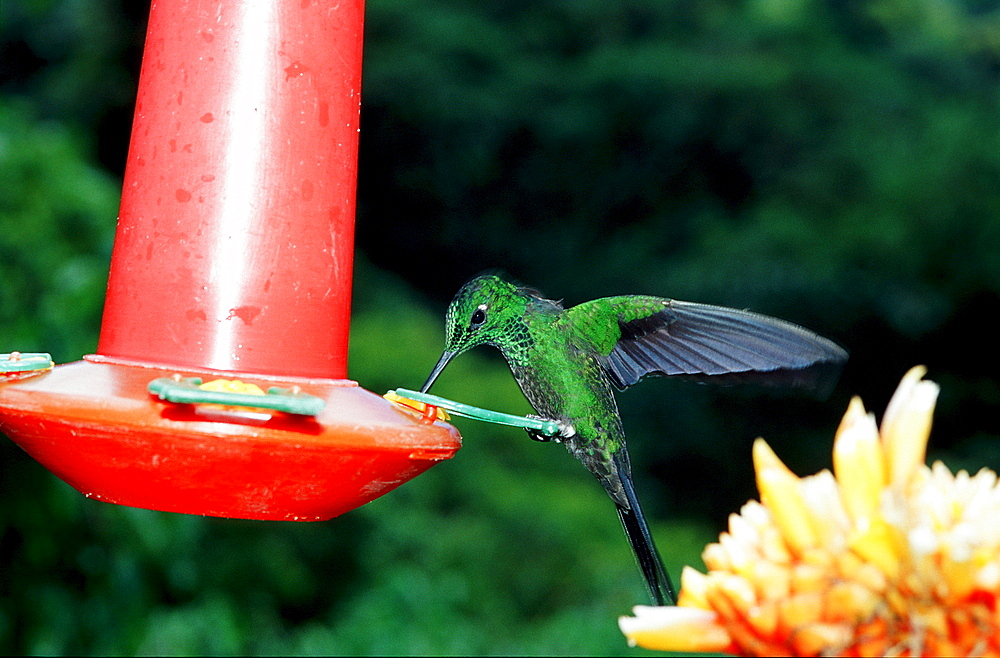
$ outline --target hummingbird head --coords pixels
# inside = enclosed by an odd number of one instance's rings
[[[523,322],[524,312],[530,297],[528,292],[494,275],[484,275],[472,279],[461,288],[450,303],[446,317],[446,335],[445,350],[421,390],[425,393],[452,358],[474,347],[485,344],[502,346],[506,338],[510,337]]]

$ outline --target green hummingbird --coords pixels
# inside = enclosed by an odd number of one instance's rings
[[[446,348],[420,391],[426,393],[452,358],[478,345],[493,345],[501,351],[522,391],[540,417],[558,422],[559,434],[551,439],[562,444],[595,476],[613,500],[652,599],[656,605],[675,604],[676,596],[651,535],[634,488],[622,424],[612,388],[623,390],[647,375],[679,376],[701,381],[790,385],[818,389],[831,388],[848,354],[833,342],[789,322],[746,311],[650,296],[617,296],[598,299],[567,308],[532,289],[518,286],[492,274],[471,279],[459,290],[446,311]],[[551,440],[528,429],[535,440]]]

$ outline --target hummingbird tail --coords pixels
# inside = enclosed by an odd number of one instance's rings
[[[617,511],[639,566],[645,579],[648,591],[655,605],[676,605],[676,596],[675,591],[654,543],[634,489],[631,476],[615,456],[616,463],[630,509],[616,503]]]

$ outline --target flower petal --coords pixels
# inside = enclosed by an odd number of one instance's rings
[[[779,459],[763,439],[757,439],[753,446],[753,457],[758,487],[762,503],[770,509],[782,534],[793,551],[798,552],[816,544],[817,536],[813,529],[811,515],[799,490],[799,480]]]
[[[833,453],[834,471],[843,504],[848,513],[855,522],[876,514],[881,492],[886,482],[885,459],[874,416],[866,413],[860,398],[853,397],[837,432]]]
[[[685,566],[682,571],[681,576],[681,594],[678,600],[678,605],[693,608],[700,608],[708,610],[709,606],[706,599],[706,589],[708,581],[707,576],[689,566]]]
[[[620,630],[628,639],[630,646],[638,645],[649,649],[667,651],[706,652],[722,652],[731,648],[732,641],[726,629],[718,623],[718,616],[714,612],[700,609],[675,606],[652,607],[648,606],[634,606],[633,611],[634,617],[623,616],[618,619]]]
[[[889,403],[881,425],[881,436],[887,459],[887,470],[889,482],[906,488],[919,467],[924,465],[926,457],[926,447],[931,425],[932,416],[939,390],[938,384],[920,379],[926,372],[926,367],[916,366],[907,372]]]

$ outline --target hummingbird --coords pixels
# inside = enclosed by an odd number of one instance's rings
[[[848,353],[834,342],[790,322],[747,311],[652,296],[629,295],[601,298],[564,309],[561,302],[544,298],[541,293],[489,273],[470,280],[456,294],[446,312],[445,349],[420,391],[426,393],[453,357],[481,344],[499,348],[523,393],[541,419],[556,421],[559,433],[551,438],[529,429],[531,439],[562,443],[597,479],[613,501],[654,605],[675,605],[676,593],[656,548],[634,487],[624,431],[613,389],[624,390],[648,375],[675,376],[706,382],[799,386],[829,392]]]

